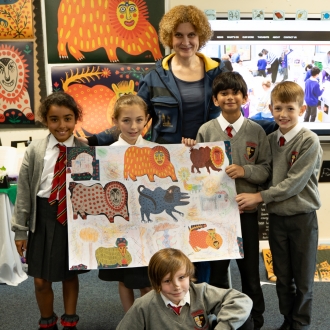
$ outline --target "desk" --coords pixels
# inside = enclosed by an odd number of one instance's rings
[[[27,274],[23,271],[21,262],[19,254],[18,254],[14,240],[14,234],[11,230],[11,223],[10,223],[14,207],[8,196],[4,189],[1,189],[0,194],[0,283],[7,283],[5,284],[16,286],[28,278]],[[10,194],[13,200],[12,194]],[[11,191],[13,188],[11,186]]]

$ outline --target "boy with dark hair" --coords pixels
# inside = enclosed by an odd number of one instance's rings
[[[321,89],[318,82],[317,77],[319,76],[320,70],[318,67],[313,67],[311,70],[311,77],[305,81],[305,101],[307,105],[307,108],[306,113],[304,118],[304,122],[314,122],[316,117],[319,98],[323,93],[324,89],[324,87]]]
[[[272,91],[270,108],[279,129],[268,136],[272,153],[272,179],[269,189],[255,194],[240,194],[236,197],[240,210],[260,202],[265,202],[269,213],[269,240],[273,261],[274,272],[277,277],[276,286],[280,311],[284,318],[284,322],[279,329],[283,330],[300,329],[306,329],[310,328],[314,276],[318,241],[318,226],[316,210],[320,208],[320,197],[317,187],[318,183],[317,179],[322,155],[322,150],[317,135],[298,123],[299,116],[303,115],[306,107],[303,103],[304,99],[304,93],[301,87],[293,82],[287,81],[279,84]]]
[[[261,76],[266,77],[266,71],[267,63],[266,59],[263,58],[263,53],[261,52],[258,54],[259,58],[258,63],[257,61],[258,72],[257,76]]]
[[[216,317],[216,325],[214,329],[238,329],[249,317],[252,304],[251,300],[244,294],[232,289],[221,289],[213,287],[205,283],[199,284],[192,283],[194,275],[194,266],[185,254],[179,250],[171,248],[166,248],[155,253],[150,260],[148,271],[149,277],[153,290],[142,297],[137,299],[117,327],[117,330],[139,330],[143,329],[148,330],[160,329],[164,330],[213,329],[212,325],[209,322],[208,316],[213,313]],[[251,321],[249,326],[243,329],[253,329]]]
[[[261,126],[242,116],[241,107],[248,99],[246,82],[238,72],[227,72],[219,75],[213,81],[212,93],[214,103],[222,109],[220,116],[202,125],[197,134],[196,142],[209,142],[230,140],[232,153],[233,164],[227,167],[225,171],[235,182],[237,192],[257,192],[259,185],[264,183],[270,175],[270,162],[271,157],[269,145],[266,135]],[[256,204],[240,215],[243,242],[244,258],[236,260],[241,276],[242,292],[248,295],[253,301],[252,315],[254,322],[254,329],[260,329],[264,322],[263,315],[265,308],[262,290],[260,285],[259,264],[259,254],[258,217]],[[227,271],[230,260],[210,261],[211,267],[210,284],[219,287],[228,288]]]

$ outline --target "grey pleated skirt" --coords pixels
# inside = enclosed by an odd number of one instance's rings
[[[63,281],[86,271],[69,270],[68,241],[68,230],[67,225],[64,226],[58,222],[56,218],[57,214],[57,203],[50,205],[47,198],[43,198],[37,197],[37,203],[36,226],[34,233],[29,232],[26,256],[28,267],[28,275],[37,278],[41,278],[51,282]]]

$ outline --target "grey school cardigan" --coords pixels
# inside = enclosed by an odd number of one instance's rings
[[[317,179],[323,152],[317,135],[306,128],[302,128],[293,139],[281,147],[278,144],[276,131],[268,136],[272,152],[272,180],[269,189],[261,192],[261,196],[266,204],[267,211],[281,216],[288,216],[305,213],[309,213],[320,208],[320,197],[318,189],[318,181]]]
[[[15,240],[27,240],[27,231],[35,232],[37,195],[39,189],[44,163],[44,158],[49,138],[49,134],[45,139],[32,141],[26,150],[19,174],[17,189],[17,196],[13,215],[11,221],[12,229],[15,233]],[[87,146],[75,138],[74,143],[76,147]]]

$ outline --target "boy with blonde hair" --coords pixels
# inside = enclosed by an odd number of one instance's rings
[[[320,198],[318,190],[318,174],[322,157],[322,151],[319,140],[316,134],[299,124],[299,116],[302,116],[306,108],[304,104],[304,92],[300,86],[293,82],[288,81],[278,84],[272,91],[270,108],[279,129],[268,136],[272,153],[272,179],[269,189],[255,194],[242,193],[235,198],[241,209],[263,202],[266,204],[269,215],[269,241],[273,259],[274,272],[277,277],[276,286],[280,311],[285,318],[280,330],[303,329],[309,329],[311,321],[312,298],[318,239],[318,226],[316,210],[320,208]]]
[[[217,324],[214,329],[224,330],[231,329],[238,329],[249,317],[252,303],[249,297],[233,289],[221,289],[211,286],[206,283],[198,284],[193,284],[194,276],[194,266],[185,254],[179,250],[171,248],[166,248],[155,253],[150,260],[148,271],[153,290],[142,297],[137,299],[119,324],[116,330],[139,330],[143,329],[148,330],[160,329],[164,330],[213,329],[209,321],[208,317],[211,313],[215,315]],[[247,326],[243,329],[253,329],[252,320],[249,327]]]

